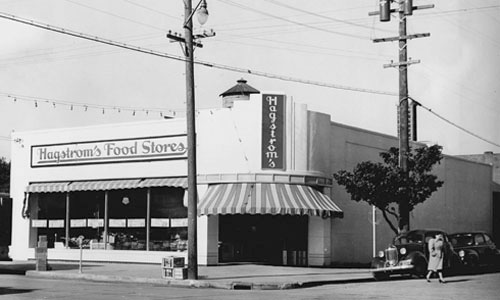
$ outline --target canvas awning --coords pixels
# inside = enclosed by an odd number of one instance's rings
[[[26,191],[28,193],[48,193],[57,192],[80,191],[88,191],[111,190],[157,187],[176,187],[187,188],[187,179],[184,177],[165,177],[163,178],[129,179],[109,180],[72,181],[58,182],[31,183],[27,186]]]
[[[69,186],[69,191],[90,191],[109,190],[128,189],[139,188],[140,179],[123,179],[121,180],[114,180],[92,181],[78,181],[72,182]]]
[[[303,185],[276,183],[228,183],[210,185],[205,195],[201,200],[198,206],[198,214],[203,215],[226,214],[280,214],[301,215],[324,216],[343,216],[342,210],[326,195],[316,190],[310,186]]]
[[[62,192],[66,192],[69,190],[69,186],[70,182],[45,182],[43,183],[31,183],[27,186],[26,191],[28,193],[45,193]]]
[[[140,184],[140,187],[178,187],[187,188],[187,178],[183,177],[166,177],[164,178],[147,178],[143,180]]]

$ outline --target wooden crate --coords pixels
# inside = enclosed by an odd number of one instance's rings
[[[168,278],[172,279],[181,280],[187,279],[187,268],[163,268],[162,271],[162,278]]]
[[[185,267],[185,258],[183,257],[176,257],[172,256],[170,257],[164,257],[162,260],[162,268],[181,268]]]

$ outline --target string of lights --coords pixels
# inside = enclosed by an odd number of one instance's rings
[[[54,108],[60,107],[64,107],[69,110],[78,110],[86,112],[90,110],[98,111],[104,114],[108,111],[112,111],[120,113],[130,113],[133,117],[140,113],[153,117],[157,116],[161,118],[166,117],[175,117],[176,113],[175,111],[166,109],[152,108],[130,107],[122,106],[100,105],[77,102],[59,100],[37,97],[21,95],[9,93],[0,92],[0,97],[14,102],[29,102],[33,104],[35,108],[38,108],[41,104],[50,105]]]
[[[31,20],[18,17],[17,16],[0,12],[0,18],[6,19],[43,29],[79,38],[101,43],[151,55],[186,62],[186,57],[175,55],[154,50],[132,45],[82,33],[51,25],[38,22]],[[350,91],[383,95],[398,96],[398,93],[392,92],[361,88],[304,79],[281,75],[243,68],[209,62],[205,61],[195,60],[194,63],[198,65],[234,72],[247,74],[274,79],[305,84]]]

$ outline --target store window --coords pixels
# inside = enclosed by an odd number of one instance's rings
[[[68,246],[71,248],[79,248],[78,237],[83,235],[83,248],[104,248],[104,241],[103,237],[104,229],[105,203],[103,191],[86,191],[82,192],[70,192],[70,222],[69,241]]]
[[[29,198],[31,223],[30,247],[36,247],[39,236],[43,235],[47,236],[48,244],[50,248],[64,247],[67,237],[69,248],[80,248],[79,237],[83,237],[83,248],[88,249],[123,250],[180,251],[187,251],[187,208],[184,204],[185,189],[176,187],[150,188],[150,218],[148,222],[148,188],[102,191],[78,191],[66,193],[32,193]],[[148,242],[148,225],[149,223],[149,246]],[[69,216],[69,223],[65,220]],[[66,208],[67,199],[69,204]]]
[[[183,205],[184,189],[171,187],[164,187],[162,188],[151,188],[151,218],[150,245],[149,249],[153,251],[187,251],[187,207]]]
[[[37,245],[38,237],[42,235],[47,236],[48,247],[52,248],[64,245],[65,231],[66,193],[37,193],[30,196],[29,203],[31,219],[30,221],[31,229],[30,247],[34,247]]]
[[[147,205],[147,194],[145,189],[135,189],[131,190],[117,190],[108,192],[108,214],[109,218],[108,225],[108,237],[109,249],[124,250],[146,250],[146,227]]]

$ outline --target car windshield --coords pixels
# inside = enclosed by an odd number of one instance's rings
[[[474,244],[474,240],[472,235],[470,234],[466,234],[462,235],[455,235],[451,236],[451,241],[453,245],[453,246],[457,247],[470,246]]]
[[[423,237],[421,233],[415,232],[408,232],[407,234],[397,237],[394,242],[395,245],[401,245],[413,243],[422,243],[423,241]]]

